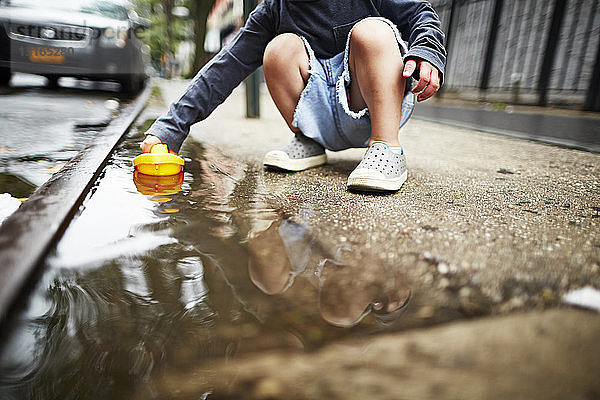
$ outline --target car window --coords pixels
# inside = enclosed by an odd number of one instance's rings
[[[1,3],[14,7],[37,8],[48,8],[67,11],[72,11],[103,16],[108,18],[120,20],[126,20],[128,16],[126,8],[122,5],[109,0],[61,0],[48,2],[48,0],[5,0]]]

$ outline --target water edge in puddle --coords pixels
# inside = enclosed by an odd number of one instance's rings
[[[188,142],[183,151],[186,163],[184,176],[161,182],[133,179],[131,160],[139,151],[140,134],[132,134],[120,147],[51,256],[47,260],[44,274],[22,312],[17,315],[0,356],[0,397],[8,399],[56,399],[155,398],[166,390],[156,386],[172,373],[201,365],[205,375],[198,377],[206,389],[194,398],[210,398],[210,382],[215,363],[271,349],[310,351],[343,338],[367,335],[393,328],[411,293],[378,262],[367,263],[342,249],[330,249],[311,233],[310,220],[304,213],[285,214],[280,198],[269,193],[263,171],[227,157],[212,148]],[[168,392],[169,398],[178,398],[176,391]]]

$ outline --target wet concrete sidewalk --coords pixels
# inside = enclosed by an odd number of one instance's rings
[[[600,393],[600,385],[587,373],[597,368],[593,359],[584,355],[600,352],[598,314],[571,310],[547,311],[562,307],[560,299],[567,291],[587,285],[600,289],[600,155],[482,133],[413,119],[402,131],[401,140],[407,157],[409,179],[399,192],[392,195],[363,195],[346,191],[346,178],[365,152],[359,148],[330,154],[328,165],[294,174],[263,171],[260,160],[265,152],[285,144],[291,135],[265,92],[262,97],[262,119],[254,120],[243,119],[244,95],[240,88],[206,121],[195,125],[185,147],[198,140],[206,148],[204,164],[228,181],[231,187],[219,193],[222,207],[234,207],[241,201],[261,202],[309,228],[314,244],[366,274],[389,267],[398,272],[402,286],[411,289],[411,299],[396,331],[441,325],[436,328],[372,338],[351,346],[365,349],[373,347],[380,349],[355,356],[344,377],[347,381],[376,364],[378,350],[390,349],[383,368],[401,373],[417,362],[424,374],[410,374],[410,381],[434,398],[460,398],[460,384],[450,391],[443,390],[448,382],[476,382],[484,375],[493,381],[495,373],[504,376],[500,386],[481,386],[463,398],[559,398],[568,392],[572,398],[593,398]],[[199,382],[193,379],[194,372],[169,373],[161,379],[166,394],[179,387],[183,397],[210,387],[216,398],[229,398],[226,393],[252,398],[366,398],[366,393],[356,392],[356,385],[336,384],[334,394],[324,372],[329,366],[348,361],[342,343],[333,348],[288,360],[285,350],[225,363],[213,375],[222,378]],[[403,394],[398,384],[408,385],[391,372],[384,380],[372,375],[363,381],[378,398],[422,398]],[[179,97],[187,82],[161,82],[162,93],[167,104]],[[456,337],[475,338],[482,334],[482,341],[451,350],[453,362],[445,362],[444,354],[456,344]],[[311,389],[286,397],[290,381],[312,381]],[[254,187],[238,188],[243,171],[258,175]],[[286,364],[285,374],[264,366],[283,357]],[[413,343],[417,334],[419,343],[438,343],[425,351]],[[498,348],[506,348],[507,356],[496,363],[485,357],[503,357]],[[504,373],[507,369],[524,367],[528,374]],[[461,377],[440,372],[450,365]],[[542,383],[546,377],[568,391]],[[574,370],[556,367],[568,359]],[[353,282],[341,282],[347,289],[352,297]],[[497,316],[525,311],[508,319]],[[475,317],[492,317],[470,322],[460,322]],[[307,366],[323,367],[322,374]],[[218,191],[224,187],[217,182],[213,187]],[[257,373],[236,373],[243,370]]]

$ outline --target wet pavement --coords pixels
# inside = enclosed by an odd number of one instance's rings
[[[68,161],[84,148],[92,140],[94,135],[101,131],[112,118],[112,109],[120,106],[114,101],[129,101],[118,93],[119,85],[111,82],[88,82],[62,77],[59,88],[46,88],[46,78],[33,75],[14,74],[10,88],[0,89],[0,118],[2,122],[0,129],[0,193],[9,193],[14,197],[28,197],[34,189],[44,183]]]
[[[144,108],[151,94],[151,88],[147,87],[131,104],[119,111],[119,115],[101,132],[95,132],[87,146],[68,162],[30,197],[22,205],[19,200],[4,192],[0,198],[6,206],[2,208],[2,215],[12,211],[19,205],[18,209],[4,221],[0,227],[0,263],[3,267],[0,271],[0,320],[4,321],[15,302],[22,297],[23,291],[32,278],[52,246],[56,244],[79,209],[92,186],[102,173],[114,150]]]
[[[46,264],[46,272],[6,333],[0,352],[0,398],[202,398],[318,399],[381,398],[458,398],[469,386],[474,394],[463,398],[507,398],[517,390],[523,398],[560,398],[564,393],[592,397],[600,391],[592,375],[599,331],[596,315],[562,308],[560,299],[568,290],[587,285],[600,287],[599,181],[600,155],[511,139],[420,121],[410,121],[400,136],[408,158],[409,179],[400,192],[389,196],[352,194],[345,189],[346,177],[360,159],[363,149],[331,153],[328,165],[292,175],[265,171],[259,162],[265,150],[285,143],[290,137],[272,105],[263,101],[263,119],[243,120],[243,92],[238,91],[208,120],[196,126],[181,151],[186,160],[185,174],[161,181],[134,175],[130,160],[138,153],[140,134],[130,136],[116,154]],[[176,98],[186,82],[171,82],[161,86],[167,103]]]
[[[216,362],[270,349],[313,350],[337,340],[399,329],[398,323],[412,295],[401,270],[383,262],[368,251],[328,247],[312,234],[309,215],[289,215],[281,208],[280,199],[265,190],[265,173],[225,156],[213,148],[191,143],[182,154],[187,158],[186,174],[162,179],[132,174],[131,160],[137,153],[141,135],[130,136],[116,155],[45,266],[46,271],[3,344],[0,361],[0,397],[5,398],[68,398],[127,398],[144,393],[152,398],[152,381],[157,374],[195,365],[201,360]]]
[[[548,109],[535,111],[515,112],[514,107],[502,105],[499,110],[494,110],[492,105],[454,104],[441,101],[432,101],[421,104],[416,108],[414,116],[419,119],[446,124],[462,128],[479,130],[517,138],[531,140],[573,148],[600,153],[600,118],[597,114],[577,115],[582,113],[573,112],[569,115],[560,115],[566,113],[556,112]]]

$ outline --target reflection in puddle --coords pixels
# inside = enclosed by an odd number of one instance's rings
[[[283,211],[284,197],[271,191],[263,173],[227,157],[212,148],[189,145],[186,149],[186,172],[172,177],[132,177],[131,158],[137,153],[139,137],[128,139],[88,198],[81,214],[74,220],[48,262],[46,273],[29,301],[28,308],[15,320],[13,329],[0,354],[0,398],[157,398],[156,379],[191,366],[204,365],[206,374],[196,379],[210,383],[213,363],[268,349],[312,350],[340,338],[364,335],[397,327],[410,294],[398,269],[390,267],[369,251],[328,244],[311,231],[309,205],[294,213]]]
[[[140,173],[136,170],[134,173],[134,182],[137,190],[142,194],[149,196],[149,200],[159,203],[166,203],[170,202],[174,199],[170,196],[178,193],[181,191],[184,178],[183,171],[176,175],[162,176],[153,176]],[[181,210],[177,208],[162,208],[161,212],[167,214],[172,214],[177,213]]]
[[[183,171],[176,175],[164,176],[154,176],[142,174],[135,170],[134,175],[134,182],[137,190],[144,195],[171,195],[179,193],[181,191],[184,178]]]
[[[397,311],[407,305],[410,293],[408,289],[401,287],[399,276],[392,277],[390,285],[388,276],[374,257],[346,257],[346,261],[338,261],[327,258],[325,252],[320,250],[314,239],[310,235],[307,227],[287,219],[273,219],[264,230],[250,232],[248,243],[248,271],[251,282],[265,293],[271,295],[280,294],[291,288],[299,275],[303,280],[312,277],[312,285],[317,288],[315,295],[317,299],[319,313],[322,319],[334,326],[345,327],[354,326],[372,312],[377,321],[391,322],[400,315]],[[304,273],[307,268],[314,269],[308,274]],[[266,224],[263,218],[259,223]]]

